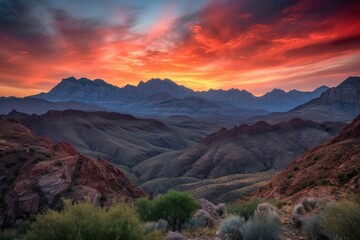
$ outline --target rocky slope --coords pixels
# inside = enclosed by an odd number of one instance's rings
[[[285,113],[273,113],[266,116],[252,118],[247,122],[254,122],[262,120],[272,123],[288,120],[297,117],[304,119],[307,119],[319,122],[326,121],[336,121],[349,122],[360,113],[360,77],[349,77],[336,87],[329,89],[323,93],[322,93],[320,97],[316,98]]]
[[[74,200],[81,200],[87,198],[95,203],[108,204],[111,198],[116,198],[126,200],[144,196],[144,192],[136,188],[130,181],[124,173],[115,166],[103,160],[91,158],[81,154],[70,144],[65,142],[60,142],[55,145],[47,138],[40,138],[32,134],[32,132],[19,123],[12,121],[0,119],[0,179],[1,183],[0,214],[0,225],[7,226],[18,224],[27,219],[32,219],[35,213],[43,211],[49,207],[57,209],[61,207],[60,197],[70,198]]]
[[[284,170],[275,177],[258,192],[254,194],[259,197],[269,198],[274,197],[281,199],[285,198],[293,200],[297,200],[306,197],[318,197],[331,196],[336,197],[344,194],[360,192],[360,115],[352,121],[352,123],[348,125],[334,138],[325,143],[310,150],[303,154],[298,158]]]
[[[340,130],[343,124],[335,122],[325,122],[321,124],[294,118],[293,120],[273,125],[263,122],[259,122],[253,125],[241,125],[228,130],[224,128],[217,132],[208,136],[199,144],[183,152],[167,155],[167,161],[163,161],[163,158],[151,158],[134,167],[133,170],[140,175],[143,180],[147,180],[162,177],[180,177],[213,178],[238,173],[248,173],[264,171],[271,169],[280,169],[285,167],[289,164],[298,156],[305,151],[325,141],[333,136]]]

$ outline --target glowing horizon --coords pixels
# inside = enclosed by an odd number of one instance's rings
[[[71,76],[103,79],[107,82],[120,87],[129,84],[136,85],[141,81],[146,81],[152,78],[170,79],[178,84],[197,90],[238,88],[246,90],[258,96],[277,88],[287,91],[294,89],[309,91],[323,85],[335,86],[349,76],[360,75],[360,3],[352,0],[339,1],[321,0],[316,1],[306,0],[271,1],[247,0],[172,1],[158,0],[151,1],[137,0],[130,5],[123,1],[64,1],[6,0],[0,2],[0,96],[26,96],[48,91],[64,78]]]

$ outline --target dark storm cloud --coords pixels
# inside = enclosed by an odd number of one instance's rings
[[[44,21],[42,13],[44,5],[46,5],[44,1],[28,0],[0,0],[0,32],[10,34],[15,36],[24,38],[42,36],[47,33],[48,28],[44,25]]]

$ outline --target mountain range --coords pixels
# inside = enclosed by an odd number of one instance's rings
[[[262,120],[272,123],[287,121],[295,117],[306,119],[318,122],[329,121],[334,121],[351,122],[360,112],[360,77],[349,77],[342,82],[342,83],[335,87],[329,89],[322,93],[321,96],[299,106],[287,112],[281,113],[272,113],[268,115],[250,118],[247,122],[256,122]]]
[[[205,102],[205,108],[211,107],[216,109],[216,104],[220,105],[224,107],[239,108],[250,110],[254,110],[261,109],[267,111],[286,111],[317,97],[323,92],[329,88],[325,86],[320,87],[311,92],[303,92],[296,90],[288,92],[278,89],[276,89],[260,97],[256,97],[247,91],[235,89],[223,90],[195,91],[178,84],[168,79],[152,79],[146,82],[141,82],[136,86],[130,85],[120,88],[98,79],[92,81],[86,78],[77,79],[72,76],[63,80],[47,93],[41,93],[32,97],[41,98],[50,101],[72,101],[94,103],[120,110],[128,110],[121,106],[140,101],[143,107],[143,101],[151,102],[154,95],[158,95],[155,100],[157,101],[168,102],[169,98],[181,100],[196,96],[195,100]],[[204,107],[204,105],[199,106]]]

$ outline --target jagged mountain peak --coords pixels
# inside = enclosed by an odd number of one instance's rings
[[[69,83],[77,83],[93,85],[102,86],[117,87],[113,85],[108,83],[105,81],[101,79],[96,79],[92,80],[85,77],[78,78],[78,79],[72,76],[71,77],[65,78],[60,82],[60,84]]]
[[[347,78],[347,79],[337,86],[337,88],[351,88],[360,89],[360,77],[356,76],[351,76]]]

